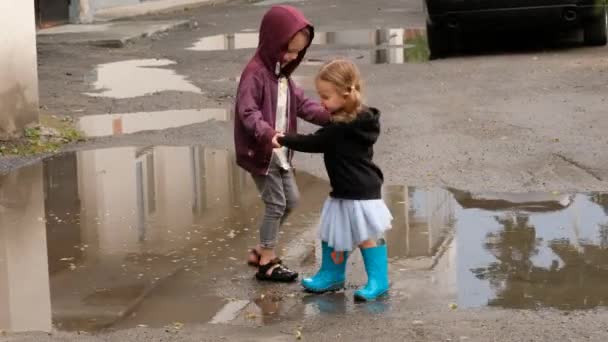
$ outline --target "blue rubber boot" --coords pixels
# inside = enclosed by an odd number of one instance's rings
[[[314,293],[322,293],[330,291],[336,291],[344,288],[345,279],[346,261],[348,256],[348,252],[337,252],[325,242],[322,242],[322,265],[316,275],[310,278],[306,278],[302,280],[302,286],[308,291]]]
[[[361,249],[361,252],[363,257],[368,278],[368,282],[365,287],[360,289],[355,292],[355,300],[364,301],[372,301],[384,295],[388,294],[389,287],[388,270],[388,263],[387,246],[385,244],[373,248]]]

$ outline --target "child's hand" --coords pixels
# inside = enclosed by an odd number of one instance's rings
[[[272,142],[273,148],[278,148],[283,147],[279,144],[278,139],[279,137],[283,137],[284,135],[283,133],[279,132],[278,131],[272,139]]]

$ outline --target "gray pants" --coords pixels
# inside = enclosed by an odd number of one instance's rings
[[[290,213],[297,205],[300,197],[294,175],[293,170],[286,171],[279,166],[278,158],[273,155],[270,166],[268,175],[262,176],[254,175],[253,178],[260,193],[265,206],[265,213],[260,228],[260,244],[262,248],[269,249],[276,248],[278,231],[281,225]]]

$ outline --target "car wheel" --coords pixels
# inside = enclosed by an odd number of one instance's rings
[[[427,23],[427,37],[430,54],[430,59],[444,58],[450,51],[451,43],[448,38],[449,38],[445,31],[438,27],[434,25]]]
[[[590,19],[585,23],[584,30],[584,40],[586,45],[597,46],[606,45],[608,41],[608,12],[604,6],[603,10],[603,14],[600,16],[594,17]]]

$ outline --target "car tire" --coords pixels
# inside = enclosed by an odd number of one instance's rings
[[[602,46],[607,44],[608,40],[608,12],[604,6],[602,15],[588,19],[584,26],[584,41],[586,45],[593,46]]]
[[[434,25],[427,23],[426,27],[427,29],[427,35],[428,45],[430,53],[430,59],[434,59],[443,58],[447,56],[450,51],[451,42],[449,41],[448,36],[444,30]]]

